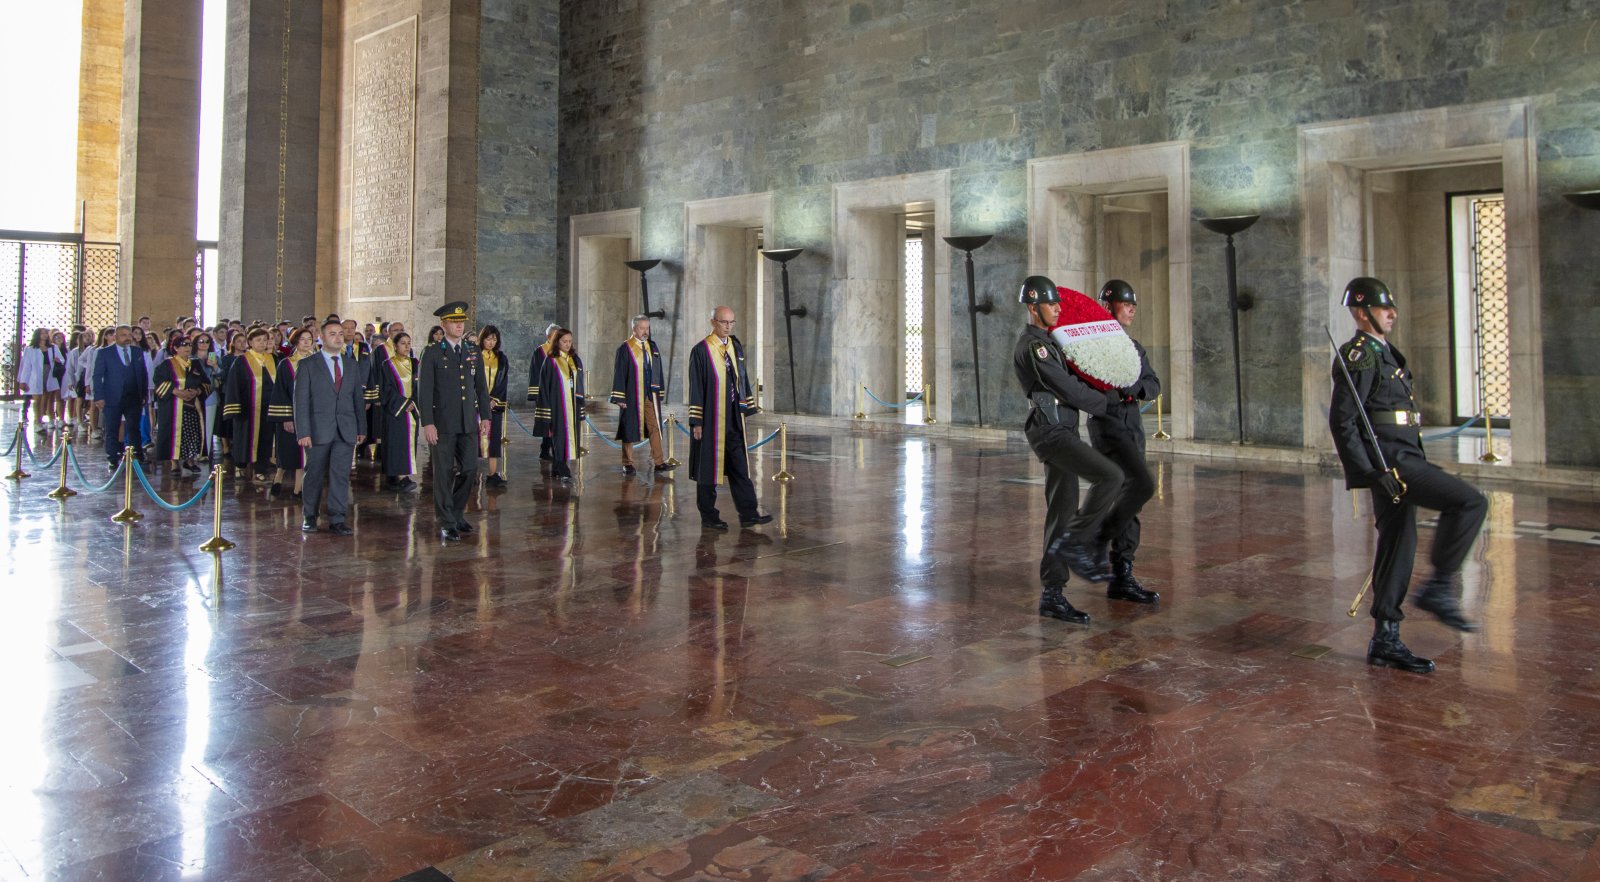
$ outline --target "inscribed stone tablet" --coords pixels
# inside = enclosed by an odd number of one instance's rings
[[[418,17],[414,16],[354,40],[352,110],[349,297],[352,301],[406,299],[411,298],[414,213],[415,121]]]

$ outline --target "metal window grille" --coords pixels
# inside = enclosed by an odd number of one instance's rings
[[[21,352],[37,329],[46,327],[68,332],[75,323],[96,327],[112,323],[116,314],[120,247],[115,243],[83,242],[77,234],[6,232],[0,235],[0,342],[0,392],[8,396],[16,395],[15,376]]]
[[[1479,384],[1482,411],[1498,419],[1508,419],[1511,411],[1508,285],[1506,266],[1506,216],[1504,195],[1488,195],[1474,198],[1471,205],[1472,295],[1471,299],[1475,366]]]
[[[905,382],[907,397],[921,391],[924,376],[923,355],[924,350],[923,317],[923,297],[924,287],[923,264],[923,240],[919,238],[907,238],[905,245],[904,259],[905,265],[904,281],[905,321]]]

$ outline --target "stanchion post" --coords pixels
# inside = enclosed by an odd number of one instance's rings
[[[67,487],[68,449],[68,443],[67,433],[63,432],[59,454],[60,461],[60,469],[58,486],[47,494],[49,498],[63,500],[76,496],[76,492]]]
[[[198,550],[205,552],[222,552],[233,548],[237,545],[223,537],[221,533],[222,517],[222,482],[221,465],[213,467],[212,478],[212,492],[214,503],[214,525],[212,537],[198,546]]]
[[[780,423],[779,431],[780,439],[780,472],[773,476],[773,480],[782,484],[786,484],[794,480],[794,475],[787,469],[787,423]]]
[[[865,419],[864,404],[864,393],[865,387],[864,383],[858,383],[857,396],[857,408],[853,418],[860,420]]]
[[[31,476],[23,468],[23,457],[25,453],[25,446],[26,422],[24,421],[18,424],[14,446],[16,456],[15,469],[5,477],[9,480],[18,481]]]
[[[1157,413],[1157,429],[1152,438],[1155,440],[1171,440],[1171,435],[1166,432],[1163,427],[1163,411],[1164,393],[1158,395],[1155,401]]]
[[[675,467],[681,465],[680,461],[675,457],[675,436],[677,425],[675,414],[669,413],[666,420],[666,426],[665,430],[667,437],[667,457],[665,464]]]
[[[1494,452],[1494,439],[1492,425],[1492,417],[1489,410],[1485,405],[1483,411],[1487,445],[1485,453],[1479,457],[1479,461],[1489,463],[1499,462],[1501,458]]]
[[[932,388],[932,384],[925,384],[923,387],[924,424],[933,424],[937,422],[933,414],[933,398],[931,392]]]
[[[134,476],[133,471],[135,467],[134,447],[126,446],[122,462],[125,477],[124,484],[124,508],[112,516],[111,520],[118,523],[133,523],[142,519],[143,515],[133,508],[133,494]]]

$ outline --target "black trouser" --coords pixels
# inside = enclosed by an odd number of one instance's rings
[[[1101,528],[1116,502],[1124,482],[1124,473],[1113,461],[1080,440],[1075,428],[1061,424],[1049,425],[1041,423],[1027,429],[1026,436],[1036,456],[1045,465],[1046,475],[1045,493],[1047,508],[1044,535],[1044,547],[1047,551],[1056,538],[1065,535],[1072,544],[1091,545],[1099,541]],[[1080,507],[1078,501],[1078,481],[1080,477],[1092,483],[1091,490]],[[1041,578],[1048,578],[1047,567],[1041,561]]]
[[[1120,426],[1108,427],[1093,419],[1090,424],[1093,447],[1115,463],[1124,473],[1124,481],[1116,502],[1103,524],[1099,537],[1099,543],[1109,543],[1112,562],[1123,561],[1133,563],[1140,541],[1139,513],[1155,492],[1155,479],[1146,461],[1142,433],[1133,436],[1130,429]]]
[[[465,520],[465,509],[477,471],[478,459],[478,433],[451,433],[439,432],[438,443],[430,448],[433,488],[437,517],[441,529],[454,528]]]
[[[124,401],[107,400],[102,410],[102,425],[104,445],[108,460],[113,463],[120,461],[126,446],[134,446],[136,456],[140,456],[141,438],[140,420],[143,412],[143,401],[139,399],[129,399]]]
[[[350,474],[353,467],[354,445],[350,442],[336,439],[326,444],[315,445],[305,450],[305,478],[302,489],[303,515],[307,522],[316,522],[322,497],[324,482],[328,484],[328,517],[330,524],[344,523],[347,517],[351,482]],[[292,477],[293,468],[285,468],[286,473]]]
[[[1410,582],[1417,547],[1416,508],[1421,507],[1441,512],[1430,555],[1435,575],[1449,577],[1459,572],[1487,514],[1487,498],[1465,482],[1417,456],[1403,456],[1393,463],[1407,488],[1399,504],[1378,488],[1371,491],[1378,539],[1374,565],[1372,618],[1397,622],[1404,618],[1401,608]]]
[[[745,437],[737,419],[731,421],[725,436],[725,446],[722,459],[728,484],[741,520],[752,520],[759,516],[759,510],[754,485],[749,476],[748,465],[748,453],[745,448]],[[717,485],[709,482],[698,482],[697,487],[697,506],[703,521],[719,521],[721,517],[716,505]]]

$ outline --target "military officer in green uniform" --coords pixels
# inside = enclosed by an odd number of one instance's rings
[[[416,399],[423,436],[430,449],[434,497],[441,537],[448,541],[459,541],[462,534],[474,531],[465,518],[465,506],[476,477],[480,436],[489,433],[490,398],[483,363],[478,348],[464,339],[468,303],[457,300],[434,311],[444,331],[444,339],[424,349],[416,383]]]
[[[1434,671],[1433,661],[1415,656],[1399,638],[1399,625],[1417,548],[1416,510],[1419,506],[1441,512],[1431,548],[1432,577],[1419,589],[1414,604],[1451,627],[1468,632],[1478,628],[1460,609],[1459,572],[1487,514],[1487,498],[1469,485],[1426,460],[1420,437],[1421,414],[1417,412],[1410,369],[1404,356],[1388,338],[1397,317],[1397,305],[1387,286],[1378,279],[1358,276],[1349,283],[1342,298],[1358,328],[1357,335],[1339,349],[1329,416],[1330,430],[1350,488],[1370,488],[1378,538],[1372,577],[1374,632],[1368,651],[1368,664],[1422,673]],[[1360,416],[1363,410],[1371,427],[1370,435]]]

